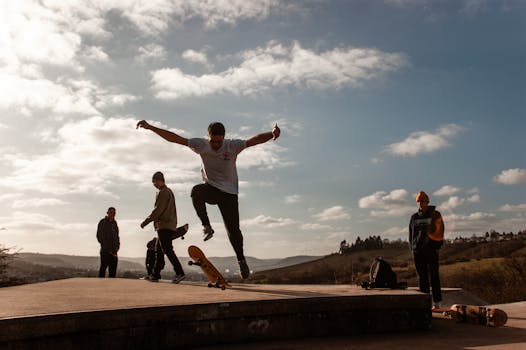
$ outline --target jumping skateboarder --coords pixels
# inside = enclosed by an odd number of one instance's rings
[[[414,258],[415,265],[419,279],[419,288],[421,292],[429,294],[431,281],[433,304],[433,308],[441,308],[440,302],[442,301],[441,287],[439,275],[439,255],[438,251],[443,244],[444,234],[444,225],[441,214],[435,208],[435,206],[429,206],[429,197],[425,192],[421,191],[416,195],[416,201],[418,205],[418,212],[412,215],[409,225],[409,245]]]
[[[267,142],[272,139],[277,139],[280,135],[280,130],[276,123],[270,132],[262,133],[247,140],[233,139],[225,139],[225,129],[222,123],[216,122],[210,124],[208,128],[208,139],[196,138],[187,139],[172,132],[155,127],[143,120],[138,122],[137,128],[141,127],[152,131],[168,141],[187,146],[201,156],[202,162],[201,172],[204,183],[194,186],[191,193],[192,201],[197,214],[203,224],[204,241],[210,239],[214,233],[207,214],[206,203],[218,205],[232,245],[237,257],[242,277],[247,278],[250,273],[243,251],[243,237],[239,225],[238,194],[238,178],[236,165],[237,155],[246,148]]]

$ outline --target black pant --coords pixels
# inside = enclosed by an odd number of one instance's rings
[[[99,277],[104,278],[105,276],[106,269],[108,268],[109,271],[108,276],[112,278],[116,277],[116,272],[117,268],[118,258],[112,254],[107,252],[100,252],[101,262],[99,272]]]
[[[185,274],[183,269],[174,251],[172,241],[172,236],[174,233],[174,231],[167,229],[159,229],[158,234],[159,242],[161,246],[163,252],[167,257],[173,266],[176,275],[183,275]],[[158,257],[156,260],[156,265],[154,268],[154,274],[159,274],[162,269],[161,267],[157,265],[160,261]],[[163,263],[164,266],[164,260]]]
[[[422,293],[430,293],[430,281],[431,283],[433,300],[435,303],[442,301],[441,285],[439,275],[439,257],[438,250],[431,248],[427,248],[413,254],[415,265],[419,279],[419,288]]]
[[[224,192],[208,184],[200,184],[193,187],[191,195],[194,208],[203,225],[210,225],[206,207],[206,204],[218,205],[220,211],[227,230],[228,236],[236,254],[238,260],[244,260],[243,243],[243,237],[240,229],[239,220],[238,197],[237,195]]]

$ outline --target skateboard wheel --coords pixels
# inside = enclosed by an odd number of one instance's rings
[[[194,264],[193,261],[188,261],[188,265],[192,266]]]
[[[208,284],[208,288],[212,288],[213,286],[213,284],[209,283]]]
[[[221,287],[221,290],[225,290],[226,288],[223,284]]]
[[[183,235],[181,238],[183,241],[185,239]]]

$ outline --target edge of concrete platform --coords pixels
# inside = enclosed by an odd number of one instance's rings
[[[423,295],[381,295],[334,296],[248,301],[224,302],[204,304],[165,306],[83,312],[8,318],[0,320],[0,348],[10,344],[22,349],[34,348],[37,344],[39,349],[89,349],[98,348],[129,349],[142,348],[159,349],[205,345],[233,342],[246,342],[269,339],[343,335],[428,328],[431,322],[430,301]]]

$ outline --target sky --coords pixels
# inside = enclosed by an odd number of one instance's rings
[[[225,123],[228,138],[244,139],[270,130],[276,121],[282,130],[280,139],[242,151],[238,158],[240,217],[246,255],[261,258],[279,258],[296,255],[325,255],[338,251],[340,241],[376,235],[392,240],[406,239],[409,217],[416,211],[415,194],[424,189],[445,219],[446,238],[483,234],[492,229],[506,232],[526,229],[526,1],[337,0],[240,0],[30,1],[14,0],[0,2],[0,244],[20,251],[97,256],[100,249],[95,237],[97,224],[110,206],[116,207],[121,241],[120,257],[143,257],[147,241],[156,235],[151,224],[142,230],[139,225],[153,208],[156,191],[151,182],[152,173],[162,171],[176,196],[179,223],[191,225],[186,241],[175,240],[176,254],[186,257],[189,244],[197,244],[210,256],[234,256],[217,206],[208,207],[215,234],[213,240],[202,242],[202,228],[191,203],[190,189],[201,181],[199,156],[186,147],[164,141],[152,132],[134,127],[142,119],[188,138],[205,137],[208,124],[216,120]]]

